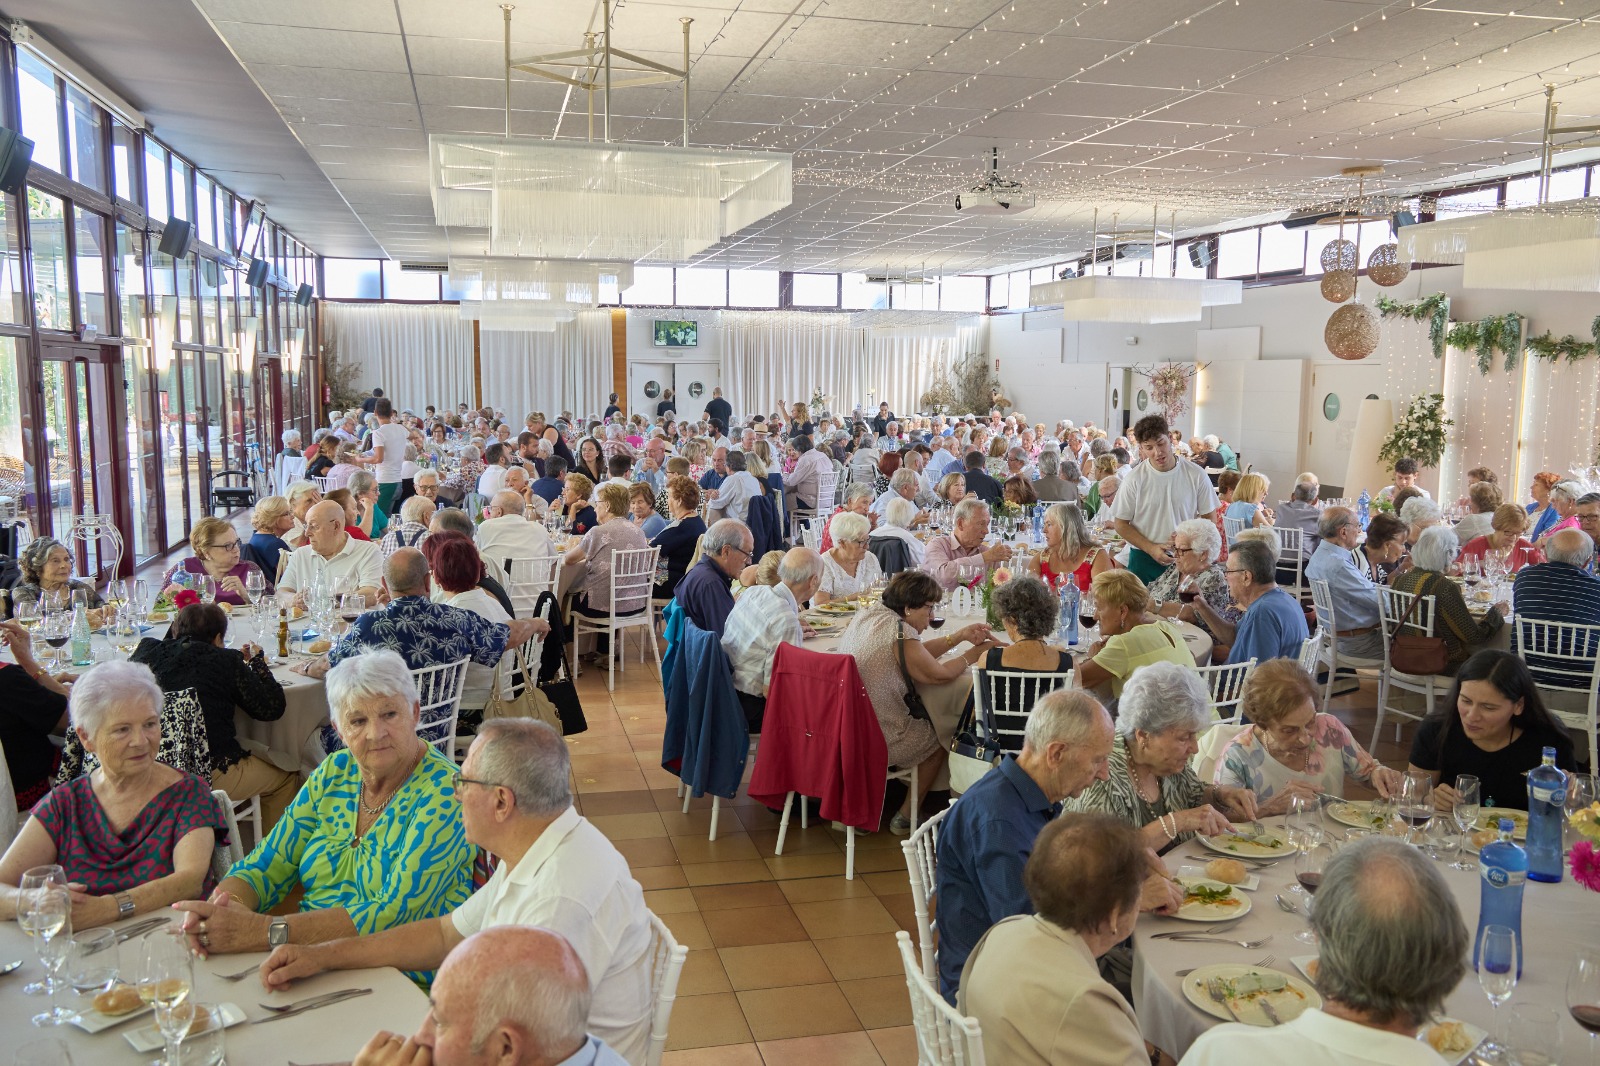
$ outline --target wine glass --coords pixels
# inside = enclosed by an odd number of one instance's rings
[[[1415,830],[1425,825],[1432,818],[1432,777],[1427,771],[1409,770],[1404,775],[1398,797],[1398,813],[1411,829]],[[1412,836],[1408,833],[1408,843]]]
[[[73,933],[69,938],[66,977],[68,983],[78,995],[93,995],[110,989],[118,978],[119,956],[117,935],[114,930],[102,927]]]
[[[113,647],[128,658],[135,651],[140,641],[140,629],[132,607],[126,605],[114,613],[107,625],[107,631]]]
[[[23,902],[34,892],[51,885],[65,887],[67,882],[63,867],[53,864],[30,868],[19,878],[17,916],[18,924],[25,935],[32,937],[35,933]],[[55,983],[47,976],[44,981],[30,983],[24,987],[25,994],[40,995],[53,993]]]
[[[247,597],[251,605],[259,611],[266,589],[266,577],[259,567],[253,566],[248,570],[244,584]]]
[[[1566,1004],[1575,1022],[1589,1034],[1590,1061],[1596,1061],[1600,1046],[1600,947],[1588,946],[1579,949],[1569,970],[1566,983]]]
[[[364,594],[355,592],[343,593],[339,598],[339,616],[346,624],[346,628],[353,624],[366,609],[366,598]]]
[[[13,619],[33,636],[42,621],[42,612],[37,597],[19,597],[14,601]]]
[[[1453,869],[1466,871],[1476,869],[1476,864],[1469,860],[1463,860],[1463,851],[1469,835],[1476,827],[1481,810],[1480,791],[1480,781],[1475,775],[1458,775],[1456,786],[1458,797],[1452,808],[1452,817],[1459,834],[1455,859],[1450,865]]]
[[[1504,1054],[1505,1048],[1501,1038],[1503,1026],[1498,1010],[1512,995],[1519,979],[1518,953],[1520,949],[1516,932],[1509,927],[1498,925],[1490,925],[1483,928],[1480,938],[1477,969],[1479,982],[1494,1010],[1494,1034],[1484,1042],[1483,1048],[1491,1059]]]
[[[165,1043],[164,1066],[179,1066],[179,1047],[190,1022],[190,1013],[181,1009],[190,997],[193,987],[193,959],[181,930],[170,925],[148,935],[145,939],[139,973],[138,991],[142,1001],[153,1006],[157,1024]]]
[[[64,884],[48,883],[21,898],[21,926],[30,931],[35,939],[38,957],[48,976],[50,1007],[32,1017],[32,1024],[40,1028],[70,1023],[77,1020],[77,1012],[57,1005],[55,994],[60,986],[58,978],[70,946],[71,896]]]
[[[44,616],[39,628],[40,635],[51,649],[51,670],[56,671],[61,669],[60,649],[65,646],[70,638],[70,632],[72,616],[67,612],[60,610],[49,610]]]
[[[129,595],[127,583],[124,579],[113,579],[107,584],[103,599],[104,605],[113,609],[117,609],[127,602]]]
[[[188,1016],[187,1034],[183,1039],[183,1056],[186,1066],[220,1066],[224,1059],[225,1050],[224,1019],[220,1004],[192,1002],[183,1009]]]
[[[198,594],[201,603],[210,604],[215,602],[217,591],[216,581],[207,573],[190,574],[190,587]]]
[[[1295,858],[1294,867],[1297,883],[1295,887],[1313,895],[1320,886],[1324,868],[1333,855],[1333,846],[1326,838],[1322,838],[1301,849]],[[1297,931],[1293,938],[1301,943],[1316,944],[1318,939],[1314,930],[1308,928]],[[1306,906],[1312,906],[1309,898]]]
[[[1298,851],[1297,860],[1316,844],[1321,836],[1321,829],[1317,816],[1320,806],[1314,796],[1298,793],[1291,797],[1285,817],[1286,839]],[[1292,893],[1303,894],[1307,891],[1298,880],[1289,887]]]
[[[137,616],[141,623],[150,610],[151,602],[148,583],[144,578],[134,579],[131,588],[131,602],[135,608]]]

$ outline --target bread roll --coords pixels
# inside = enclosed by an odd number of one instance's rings
[[[314,655],[319,655],[327,652],[331,649],[332,645],[330,641],[325,639],[320,639],[313,642],[307,649],[308,653]]]
[[[142,1001],[136,989],[128,985],[117,985],[112,988],[95,996],[93,1003],[94,1009],[104,1015],[113,1017],[127,1014],[137,1009],[142,1005]]]
[[[1209,861],[1205,867],[1206,877],[1230,885],[1242,883],[1248,877],[1248,872],[1243,863],[1231,858],[1220,858]]]
[[[1428,1043],[1434,1050],[1442,1055],[1457,1055],[1471,1049],[1472,1043],[1461,1022],[1450,1021],[1434,1025],[1428,1029],[1426,1037]]]
[[[1498,838],[1498,830],[1490,828],[1478,830],[1470,835],[1469,839],[1473,847],[1480,849],[1487,844]]]

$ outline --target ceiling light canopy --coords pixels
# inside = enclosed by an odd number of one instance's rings
[[[1407,262],[1464,264],[1463,283],[1470,288],[1600,292],[1600,197],[1448,219],[1404,227],[1399,231],[1400,259]]]
[[[465,321],[477,321],[481,330],[551,332],[564,323],[571,322],[577,315],[576,309],[551,309],[546,305],[531,301],[507,300],[465,300],[460,301],[460,318]]]
[[[1037,307],[1062,306],[1064,320],[1152,324],[1200,321],[1204,307],[1241,303],[1242,299],[1242,280],[1086,276],[1030,286],[1030,305]]]
[[[494,255],[548,258],[681,262],[792,203],[792,157],[786,154],[478,136],[433,135],[429,138],[433,204],[438,225],[488,230]]]
[[[450,257],[449,280],[451,288],[480,300],[540,302],[548,307],[574,310],[592,308],[600,302],[602,285],[614,285],[619,292],[632,285],[633,267],[632,263],[576,260],[547,260],[516,257]]]

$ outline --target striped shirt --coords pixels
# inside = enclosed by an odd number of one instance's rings
[[[1513,604],[1516,615],[1532,620],[1568,623],[1595,626],[1600,625],[1600,582],[1579,567],[1564,562],[1545,562],[1525,567],[1519,571],[1513,584]],[[1539,669],[1541,665],[1550,665],[1557,661],[1531,654],[1525,657],[1530,670],[1538,683],[1571,687],[1575,682],[1571,675]],[[1592,641],[1587,648],[1571,650],[1593,656],[1597,650]],[[1570,672],[1577,664],[1562,663],[1560,669]]]

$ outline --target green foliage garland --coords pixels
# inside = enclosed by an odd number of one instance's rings
[[[1382,318],[1399,317],[1418,322],[1427,322],[1434,356],[1438,360],[1444,357],[1449,317],[1450,297],[1443,292],[1433,294],[1413,303],[1405,304],[1386,296],[1380,296],[1376,304]]]
[[[1600,354],[1600,316],[1591,323],[1591,339],[1586,340],[1570,335],[1557,339],[1548,332],[1531,338],[1526,335],[1526,318],[1516,312],[1448,326],[1450,299],[1445,293],[1436,293],[1413,303],[1402,303],[1381,295],[1375,303],[1382,319],[1396,318],[1429,323],[1434,358],[1442,358],[1446,346],[1475,352],[1480,373],[1487,375],[1493,366],[1493,356],[1498,351],[1504,358],[1503,367],[1508,373],[1515,370],[1519,351],[1533,358],[1576,362]]]

